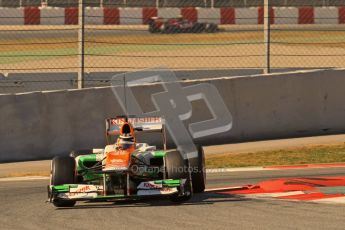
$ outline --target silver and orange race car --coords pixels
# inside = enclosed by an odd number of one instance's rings
[[[174,202],[182,202],[190,199],[193,193],[203,192],[205,188],[205,172],[204,153],[202,147],[198,147],[198,158],[192,162],[184,159],[178,150],[172,149],[167,151],[164,121],[161,117],[134,117],[123,116],[114,118],[106,119],[106,134],[107,144],[104,149],[92,149],[72,151],[69,156],[59,156],[54,158],[51,163],[51,179],[48,188],[48,200],[57,207],[73,207],[77,201],[97,201],[132,200],[150,197],[156,197],[167,198]],[[161,132],[164,147],[160,150],[146,143],[137,143],[137,134],[149,132]]]

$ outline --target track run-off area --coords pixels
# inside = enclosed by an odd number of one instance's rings
[[[1,204],[0,223],[3,229],[47,229],[66,228],[71,229],[100,228],[107,229],[111,228],[124,229],[142,228],[161,229],[167,226],[171,229],[189,228],[202,229],[305,229],[343,229],[343,224],[345,209],[345,199],[341,199],[341,193],[345,195],[345,167],[332,167],[330,168],[292,169],[258,170],[234,170],[229,172],[207,173],[207,192],[195,195],[190,201],[177,205],[165,200],[148,200],[132,202],[125,201],[121,202],[92,203],[80,202],[73,208],[64,208],[58,209],[46,202],[48,179],[0,181],[0,206]],[[301,199],[309,196],[310,199]],[[325,198],[329,198],[327,203]]]
[[[56,209],[52,204],[47,203],[47,186],[49,182],[48,176],[50,161],[39,161],[0,164],[0,223],[1,229],[55,229],[59,228],[78,229],[92,228],[97,229],[126,229],[141,228],[160,229],[164,228],[175,229],[187,228],[192,229],[318,229],[343,229],[343,225],[345,206],[345,169],[344,164],[309,165],[288,167],[267,167],[235,168],[216,170],[208,170],[207,177],[207,192],[195,195],[190,201],[178,205],[166,200],[148,200],[133,202],[118,202],[94,203],[80,202],[73,208]],[[324,136],[263,141],[212,146],[205,147],[206,158],[210,154],[219,154],[229,151],[238,154],[246,152],[290,148],[320,144],[338,144],[343,142],[344,135]],[[40,177],[22,178],[26,176],[42,175]]]
[[[150,34],[147,30],[147,26],[121,26],[87,26],[85,33],[85,67],[87,72],[124,71],[131,71],[159,66],[164,66],[174,70],[243,69],[255,69],[264,67],[265,58],[264,31],[262,25],[243,25],[221,26],[224,31],[217,33],[187,34]],[[78,68],[78,31],[76,26],[0,26],[0,73],[65,72],[76,72]],[[345,35],[344,25],[273,25],[271,33],[271,69],[292,68],[318,68],[343,67],[343,61],[345,44],[344,33]]]

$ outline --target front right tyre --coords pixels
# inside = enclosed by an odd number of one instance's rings
[[[73,157],[67,156],[57,156],[59,157],[55,157],[52,161],[51,168],[51,185],[55,185],[72,184],[75,182],[76,166],[75,160]],[[76,201],[64,200],[58,199],[54,197],[53,202],[54,206],[59,207],[73,207],[76,203]]]

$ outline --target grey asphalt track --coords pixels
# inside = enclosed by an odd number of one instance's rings
[[[72,37],[78,38],[78,26],[74,25],[67,26],[65,25],[39,25],[27,26],[18,25],[16,26],[0,26],[0,40],[4,39],[23,39],[24,35],[26,39],[39,39],[63,37],[63,38]],[[138,35],[149,35],[148,26],[142,25],[87,25],[85,29],[85,37],[96,36],[123,35],[129,35],[133,34]],[[287,25],[277,24],[275,25],[271,25],[271,30],[273,31],[277,30],[278,32],[282,30],[287,31],[313,31],[317,30],[332,31],[338,31],[344,28],[342,24],[336,25],[323,24],[297,25]],[[263,25],[232,25],[224,26],[220,26],[225,30],[220,33],[249,32],[264,32]]]
[[[261,200],[244,198],[226,195],[219,195],[210,193],[198,194],[191,200],[185,204],[177,205],[172,204],[168,201],[157,201],[108,203],[81,203],[70,209],[58,209],[45,202],[47,198],[46,187],[48,181],[43,180],[35,181],[7,182],[0,182],[0,223],[1,229],[112,229],[161,229],[165,228],[172,229],[297,229],[344,229],[345,205],[333,205],[299,202],[271,200]],[[263,180],[275,178],[288,177],[333,176],[344,175],[345,168],[334,168],[330,169],[315,169],[247,172],[234,172],[208,175],[208,188],[224,186],[252,184]]]

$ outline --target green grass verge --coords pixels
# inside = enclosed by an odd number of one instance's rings
[[[0,52],[0,64],[6,64],[37,60],[42,60],[64,58],[67,56],[77,56],[78,52],[78,48],[52,48],[52,49],[20,51]],[[200,46],[188,45],[183,46],[171,45],[162,46],[150,45],[124,45],[120,46],[112,45],[107,46],[101,45],[103,46],[90,47],[86,47],[85,50],[86,55],[99,55],[120,54],[125,54],[128,52],[136,52],[140,55],[140,52],[153,52],[169,50],[174,50],[181,49],[179,50],[192,49],[200,49]],[[213,46],[203,46],[203,48],[209,48]]]
[[[138,42],[147,42],[147,45],[116,45],[117,40],[115,35],[107,38],[107,40],[115,43],[112,45],[98,44],[91,45],[87,43],[86,46],[86,53],[95,55],[100,54],[123,54],[135,52],[139,54],[142,52],[154,52],[168,50],[175,50],[179,49],[183,50],[188,49],[194,50],[195,49],[201,50],[205,48],[209,48],[216,47],[213,45],[204,45],[200,46],[194,45],[185,45],[181,46],[175,45],[166,45],[162,46],[150,45],[150,41],[146,41],[147,38],[159,40],[152,43],[164,43],[166,38],[170,36],[178,44],[180,41],[178,35],[152,35],[149,34],[136,37]],[[344,40],[344,33],[335,31],[335,32],[322,33],[318,31],[305,32],[301,31],[278,31],[272,31],[272,42],[276,42],[309,43],[321,43],[318,45],[327,46],[336,46],[343,47]],[[64,58],[65,57],[60,55],[77,55],[78,51],[77,46],[73,47],[53,47],[49,49],[43,49],[37,44],[37,49],[9,51],[0,51],[0,64],[8,64],[28,61]],[[182,43],[198,44],[202,43],[206,44],[210,43],[214,44],[233,43],[258,43],[262,42],[262,31],[250,33],[246,32],[236,32],[236,37],[218,37],[217,34],[207,34],[209,39],[203,38],[207,40],[200,39],[198,34],[191,34],[188,42],[180,42]],[[49,39],[44,41],[49,43]],[[36,56],[38,55],[48,55],[46,56]],[[199,36],[205,36],[203,33]],[[251,34],[253,36],[246,37]],[[241,35],[245,36],[242,39]],[[315,46],[315,44],[311,44],[310,45]]]
[[[284,150],[264,151],[252,153],[241,153],[237,154],[229,153],[222,154],[208,155],[206,159],[206,167],[209,168],[240,167],[257,166],[289,165],[303,164],[318,163],[332,163],[345,162],[345,144],[341,145],[323,146],[316,146],[291,149]]]

